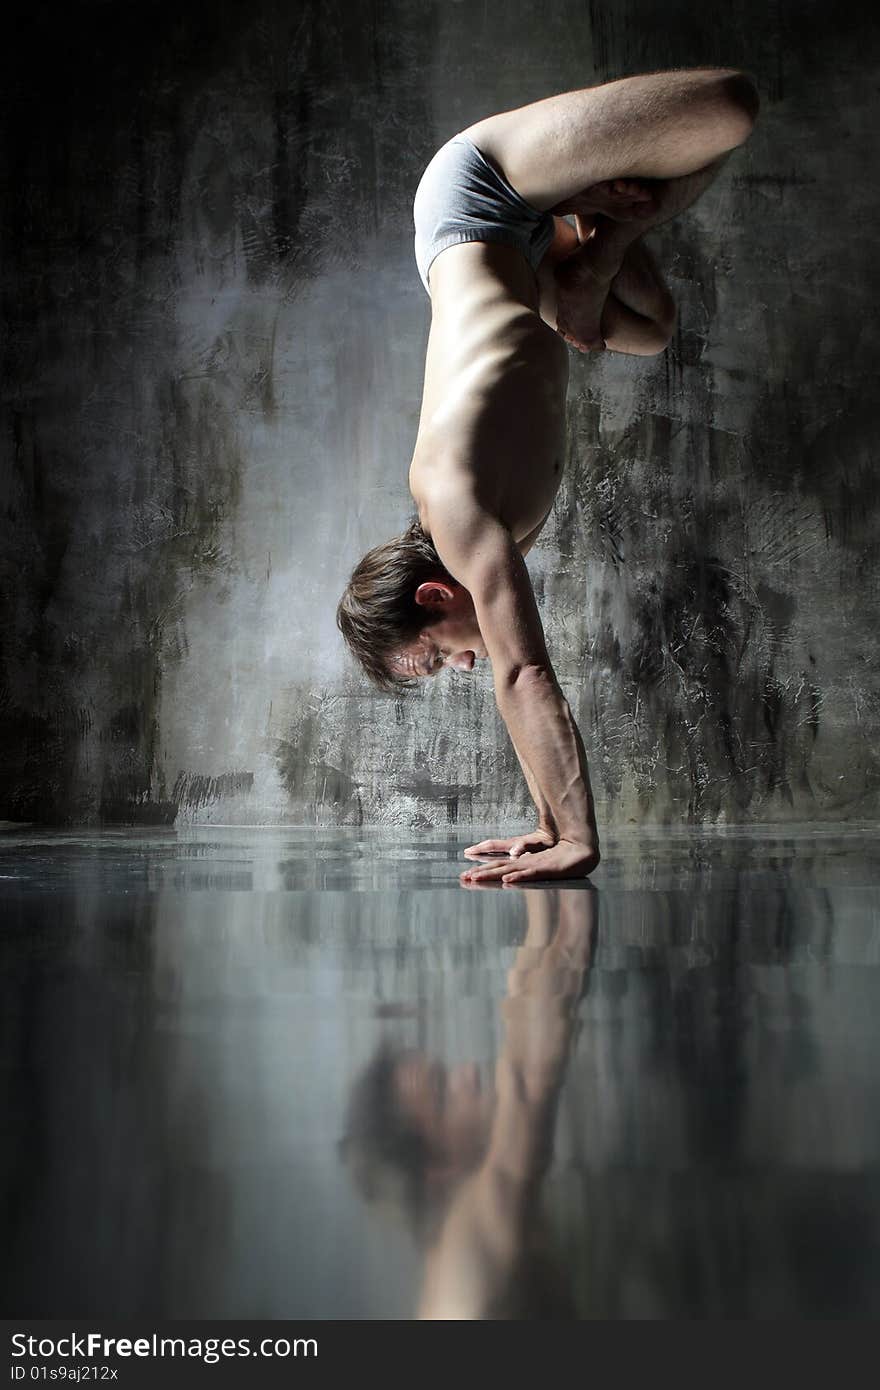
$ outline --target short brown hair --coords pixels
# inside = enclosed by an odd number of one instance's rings
[[[456,583],[441,561],[431,539],[415,519],[400,536],[369,551],[355,568],[337,608],[336,621],[349,649],[374,685],[385,692],[413,685],[413,681],[388,671],[386,660],[392,652],[417,638],[420,632],[437,620],[437,616],[415,602],[415,591],[421,583],[434,579]]]
[[[364,1200],[402,1218],[419,1246],[429,1243],[437,1231],[450,1193],[450,1181],[430,1180],[429,1171],[435,1159],[430,1142],[401,1103],[396,1080],[400,1063],[413,1053],[385,1039],[353,1085],[349,1096],[344,1133],[336,1148],[348,1168],[357,1191]]]

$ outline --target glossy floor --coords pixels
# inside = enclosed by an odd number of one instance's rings
[[[874,826],[655,831],[603,837],[604,859],[591,884],[513,889],[458,887],[462,847],[491,828],[418,838],[375,831],[237,830],[81,835],[7,832],[0,837],[0,1056],[4,1105],[2,1266],[4,1315],[259,1318],[877,1316],[880,1309],[880,854]]]

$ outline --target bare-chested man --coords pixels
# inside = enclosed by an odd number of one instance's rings
[[[373,682],[385,689],[437,674],[445,666],[468,672],[480,658],[491,662],[496,699],[536,805],[538,826],[531,834],[482,842],[464,851],[469,859],[503,858],[461,873],[462,884],[583,877],[595,869],[601,855],[584,743],[553,671],[524,557],[545,524],[561,480],[568,348],[650,355],[664,350],[674,330],[675,308],[655,261],[641,240],[646,230],[677,215],[697,198],[753,128],[759,104],[754,82],[736,69],[697,69],[636,76],[557,96],[482,120],[442,147],[425,171],[415,199],[416,258],[433,306],[421,418],[408,481],[419,515],[403,536],[368,553],[354,571],[336,617],[350,647]]]

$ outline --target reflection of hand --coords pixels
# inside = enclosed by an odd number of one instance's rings
[[[587,843],[560,838],[555,845],[542,851],[534,851],[528,854],[528,862],[512,865],[507,861],[466,871],[460,875],[460,883],[465,886],[500,882],[504,885],[534,880],[579,879],[588,876],[598,865],[601,858],[597,840],[592,838]]]
[[[479,859],[494,855],[505,855],[513,859],[523,854],[552,847],[557,841],[556,835],[548,829],[539,828],[527,834],[505,839],[492,839],[481,842],[464,850],[464,857]]]

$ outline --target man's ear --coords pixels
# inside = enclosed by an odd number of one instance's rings
[[[432,606],[446,603],[454,597],[454,591],[450,585],[443,581],[436,581],[425,581],[418,586],[415,595],[415,602],[421,606]]]

